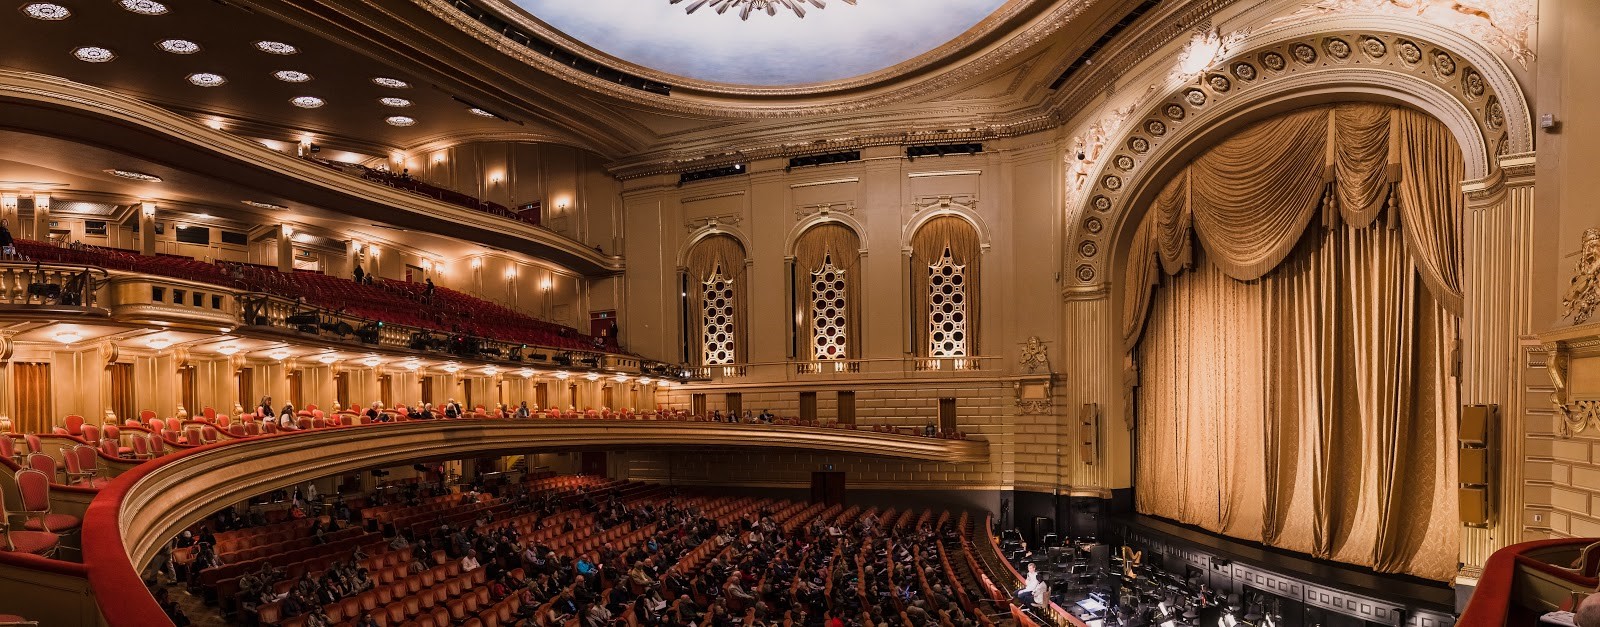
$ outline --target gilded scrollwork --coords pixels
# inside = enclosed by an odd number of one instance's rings
[[[1574,324],[1582,324],[1592,315],[1596,306],[1600,304],[1600,228],[1588,228],[1583,234],[1579,257],[1569,288],[1562,301],[1563,312],[1561,316],[1573,318]]]
[[[1031,373],[1041,370],[1049,371],[1049,366],[1047,352],[1047,345],[1036,336],[1031,336],[1022,345],[1019,361],[1019,365]]]
[[[1558,432],[1561,437],[1571,437],[1592,427],[1600,429],[1600,400],[1591,399],[1575,400],[1571,399],[1568,376],[1569,356],[1564,347],[1558,346],[1551,347],[1546,356],[1546,372],[1552,384],[1552,392],[1548,398],[1559,419]]]

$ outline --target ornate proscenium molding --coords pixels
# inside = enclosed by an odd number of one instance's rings
[[[1540,334],[1539,339],[1546,354],[1545,369],[1552,388],[1549,401],[1558,417],[1557,429],[1559,437],[1572,437],[1591,428],[1600,429],[1600,323],[1558,329]]]
[[[1578,261],[1567,292],[1562,299],[1562,318],[1571,317],[1574,324],[1582,324],[1591,316],[1596,306],[1600,304],[1600,228],[1589,228],[1584,231]]]
[[[701,8],[709,5],[720,15],[732,9],[738,9],[741,20],[748,20],[751,13],[764,11],[770,16],[775,16],[779,8],[787,9],[800,18],[806,17],[805,5],[809,4],[819,9],[826,8],[826,2],[822,0],[692,0],[685,10],[686,14],[692,14]],[[669,0],[669,4],[680,4],[686,0]],[[841,0],[847,4],[855,5],[858,0]]]
[[[1036,336],[1030,336],[1026,342],[1022,342],[1017,367],[1027,370],[1025,374],[1015,382],[1016,405],[1024,415],[1047,414],[1051,412],[1053,405],[1053,391],[1054,375],[1049,366],[1046,343]]]

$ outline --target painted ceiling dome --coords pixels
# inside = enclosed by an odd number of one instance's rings
[[[516,6],[567,37],[624,62],[694,81],[756,87],[775,87],[827,83],[875,73],[922,56],[964,34],[1002,7],[1007,0],[823,0],[584,0],[513,0]]]

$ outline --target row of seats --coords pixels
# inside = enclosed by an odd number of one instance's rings
[[[404,190],[448,203],[536,226],[540,226],[540,212],[537,206],[520,210],[513,210],[497,203],[481,199],[453,190],[441,187],[412,178],[407,172],[398,174],[385,170],[370,168],[359,164],[331,161],[306,155],[305,159],[332,169],[391,187]]]

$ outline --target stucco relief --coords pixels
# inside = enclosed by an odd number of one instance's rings
[[[1600,228],[1591,228],[1584,231],[1582,238],[1579,259],[1568,289],[1562,300],[1562,318],[1572,317],[1574,324],[1582,324],[1592,315],[1596,306],[1600,304]]]
[[[1460,31],[1501,50],[1525,69],[1536,56],[1530,45],[1530,36],[1536,24],[1536,3],[1531,0],[1315,0],[1293,14],[1280,19],[1276,22],[1297,20],[1309,14],[1343,14],[1362,12],[1419,17],[1444,27]]]

